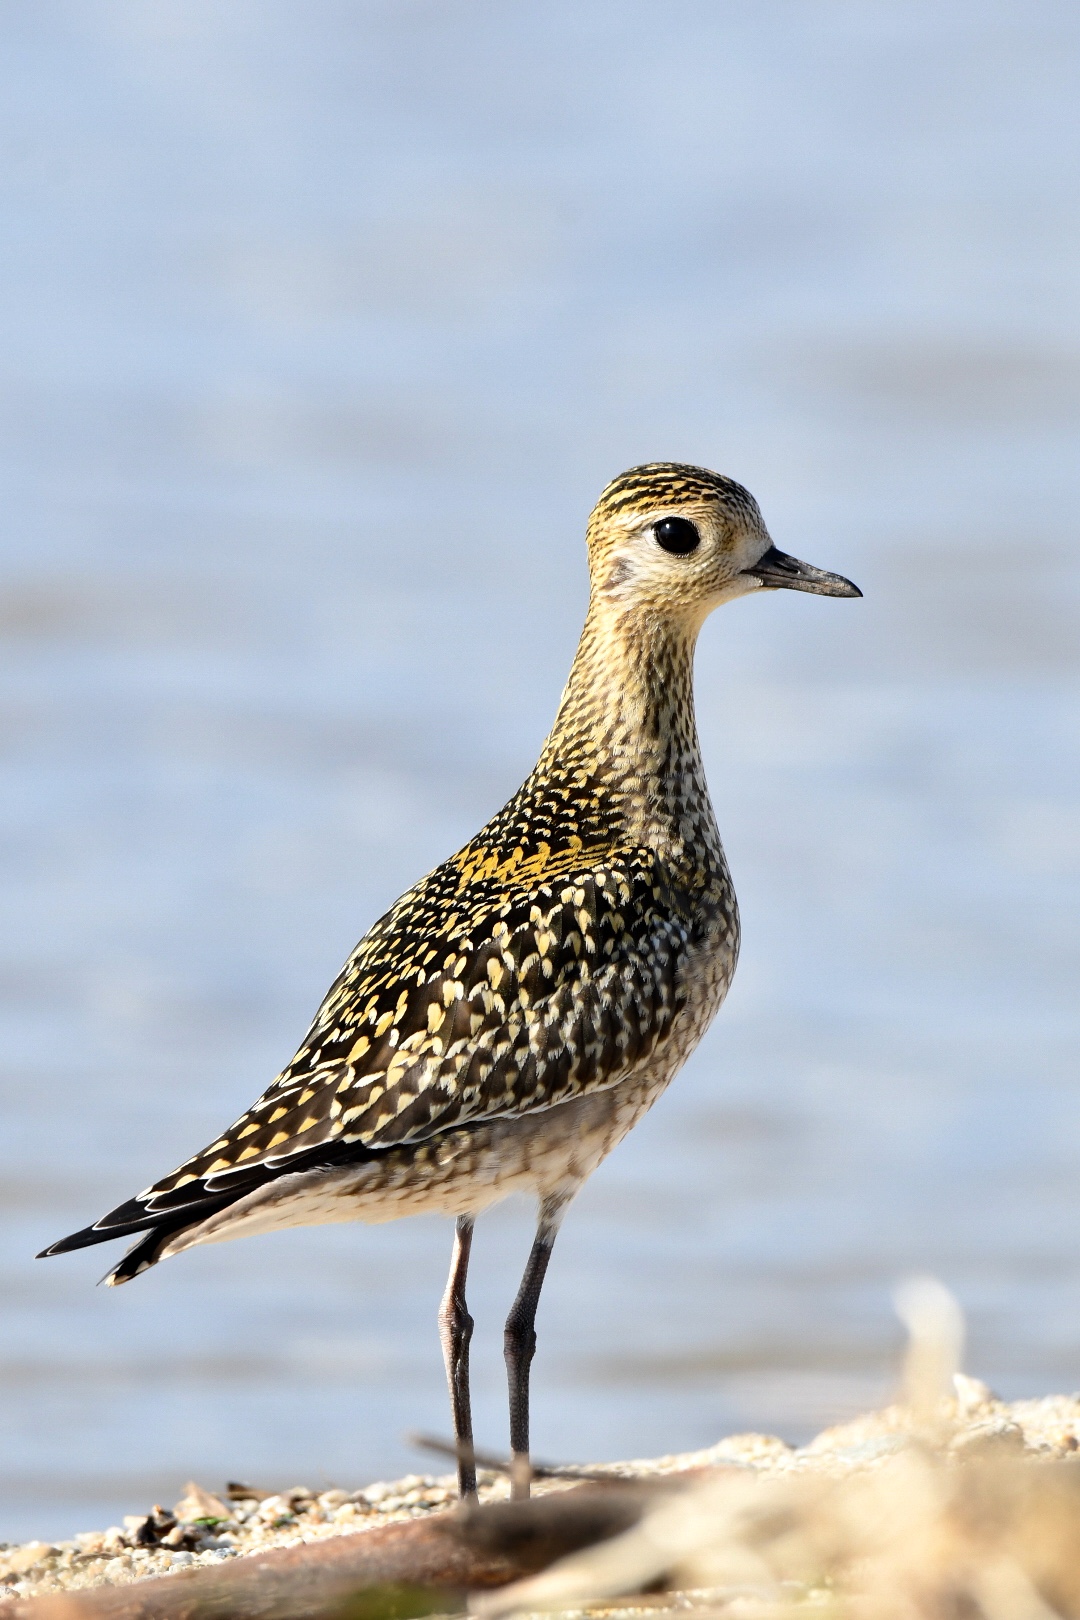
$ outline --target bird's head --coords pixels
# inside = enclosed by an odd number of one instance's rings
[[[662,461],[632,468],[608,484],[591,515],[587,537],[593,598],[618,614],[639,611],[683,621],[693,632],[721,602],[755,590],[783,588],[839,597],[858,597],[862,593],[849,580],[796,560],[774,547],[755,500],[743,486],[708,469]]]

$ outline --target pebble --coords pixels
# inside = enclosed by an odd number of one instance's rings
[[[333,1489],[322,1493],[317,1499],[319,1506],[326,1512],[340,1507],[350,1500],[349,1493],[339,1489]]]
[[[34,1541],[23,1546],[11,1549],[2,1554],[0,1558],[9,1571],[16,1574],[21,1574],[30,1570],[55,1553],[56,1549],[49,1543]]]
[[[273,1523],[293,1517],[292,1501],[285,1494],[266,1497],[260,1504],[257,1510],[257,1517],[267,1523]]]

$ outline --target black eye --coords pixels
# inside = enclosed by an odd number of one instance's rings
[[[687,519],[676,517],[670,517],[661,520],[654,525],[654,533],[658,544],[669,553],[682,556],[690,554],[697,548],[700,542],[700,535],[695,525]]]

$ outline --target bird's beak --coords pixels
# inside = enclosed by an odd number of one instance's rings
[[[862,592],[851,581],[840,575],[824,571],[782,552],[774,546],[770,546],[756,564],[744,571],[747,575],[758,579],[765,588],[784,588],[836,597],[862,597]]]

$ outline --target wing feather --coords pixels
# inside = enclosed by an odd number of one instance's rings
[[[459,860],[447,862],[411,891],[361,940],[322,1004],[297,1055],[257,1102],[216,1141],[138,1197],[147,1212],[163,1212],[319,1158],[318,1150],[376,1152],[420,1141],[452,1126],[555,1106],[582,1091],[610,1087],[663,1038],[681,1002],[678,969],[691,933],[691,906],[676,889],[656,852],[644,848],[621,851],[552,879],[514,886],[493,877],[471,881],[463,894]]]

